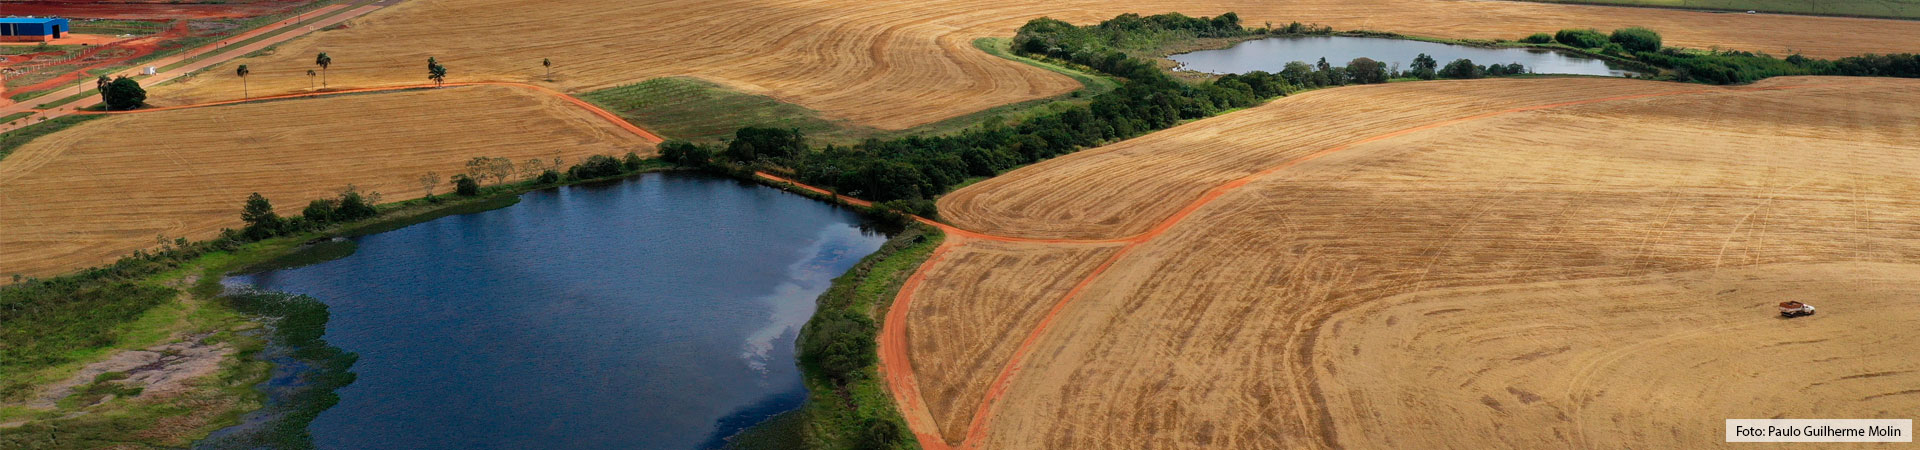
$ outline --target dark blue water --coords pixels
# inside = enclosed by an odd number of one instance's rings
[[[1487,48],[1400,39],[1334,36],[1308,36],[1303,37],[1280,37],[1246,41],[1226,49],[1206,50],[1168,56],[1184,69],[1218,74],[1251,72],[1257,70],[1278,73],[1290,62],[1299,61],[1311,64],[1324,57],[1332,66],[1344,66],[1356,58],[1365,57],[1407,70],[1419,54],[1428,54],[1442,66],[1456,59],[1469,59],[1479,65],[1521,63],[1533,73],[1625,76],[1634,72],[1609,66],[1606,61],[1543,49],[1509,48]]]
[[[518,205],[487,212],[442,218],[395,231],[358,238],[358,251],[346,258],[298,268],[234,277],[228,282],[314,296],[330,306],[327,341],[359,356],[356,382],[338,391],[341,402],[318,417],[309,428],[322,448],[605,448],[692,449],[706,447],[771,415],[798,407],[806,397],[793,356],[795,333],[814,311],[814,298],[850,266],[879,247],[886,236],[862,229],[862,219],[848,210],[769,188],[699,174],[650,174],[608,186],[563,188],[525,194]]]

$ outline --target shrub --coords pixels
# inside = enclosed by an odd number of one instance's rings
[[[682,166],[703,166],[709,163],[713,155],[713,151],[707,147],[687,141],[686,140],[667,140],[659,145],[662,160]]]
[[[1556,33],[1554,37],[1555,41],[1567,45],[1579,48],[1597,48],[1602,47],[1609,41],[1607,36],[1593,29],[1563,29]]]
[[[645,162],[635,152],[629,152],[622,158],[622,167],[624,171],[636,171],[640,169]]]
[[[310,202],[308,206],[302,210],[302,217],[309,222],[317,224],[329,223],[334,221],[336,206],[334,201],[329,199],[317,199]]]
[[[783,129],[759,127],[746,127],[736,131],[735,139],[730,142],[726,150],[726,156],[737,161],[753,161],[763,159],[784,160],[800,154],[805,150],[805,142],[803,134],[797,129]]]
[[[937,208],[934,201],[925,199],[901,199],[883,202],[878,205],[880,208],[923,217],[932,218],[937,216]]]
[[[337,208],[334,212],[334,220],[342,222],[358,220],[372,217],[378,214],[378,210],[358,192],[350,190],[341,195]]]
[[[902,432],[898,424],[892,421],[881,418],[869,417],[863,420],[861,432],[855,448],[861,450],[887,450],[895,447],[895,443],[903,440]]]
[[[863,369],[877,362],[876,343],[877,328],[872,319],[863,314],[843,309],[835,309],[818,313],[802,330],[801,363],[815,366],[835,382],[843,384],[861,376]]]
[[[1614,30],[1610,37],[1610,41],[1619,44],[1626,50],[1636,52],[1647,52],[1658,51],[1662,46],[1662,40],[1660,35],[1652,30],[1640,27],[1631,27]]]
[[[1546,44],[1554,41],[1554,36],[1544,33],[1536,33],[1522,39],[1521,42],[1533,44]]]
[[[550,169],[541,172],[536,181],[541,184],[548,184],[557,183],[560,179],[560,175],[557,171]]]
[[[453,176],[456,189],[456,194],[469,197],[478,195],[480,187],[478,181],[468,176],[462,174]]]
[[[580,164],[574,166],[568,170],[569,177],[579,180],[608,177],[624,173],[623,166],[618,160],[606,155],[592,155]]]

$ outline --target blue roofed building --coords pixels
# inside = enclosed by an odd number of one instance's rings
[[[44,42],[64,37],[70,30],[69,20],[64,18],[6,17],[0,19],[0,41],[13,42]]]

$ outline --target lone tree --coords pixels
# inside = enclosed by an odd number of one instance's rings
[[[112,81],[107,75],[100,75],[96,81],[96,88],[102,96],[102,100],[106,101],[106,95],[107,87]]]
[[[486,166],[486,171],[496,179],[496,184],[501,184],[514,173],[514,164],[510,158],[502,157],[488,158]]]
[[[127,110],[137,108],[143,105],[147,95],[143,88],[133,79],[121,76],[106,84],[102,90],[103,100],[108,110]]]
[[[275,213],[271,204],[265,197],[256,192],[251,194],[247,199],[242,214],[242,219],[247,225],[244,231],[246,237],[253,240],[263,239],[274,236],[280,233],[284,226],[284,220]]]
[[[464,176],[470,179],[483,180],[490,169],[491,160],[487,157],[474,157],[465,164],[466,170]]]
[[[248,66],[243,64],[236,67],[236,73],[243,81],[243,98],[247,98],[251,95],[249,93],[248,95],[246,78],[250,74],[250,70]]]
[[[1437,77],[1438,64],[1436,60],[1427,54],[1421,53],[1415,59],[1411,67],[1411,73],[1416,77],[1425,80],[1431,80]]]
[[[1351,60],[1346,67],[1351,82],[1355,84],[1367,84],[1384,83],[1389,75],[1384,64],[1369,58],[1361,57]]]
[[[438,184],[442,182],[441,178],[437,172],[429,171],[420,178],[419,180],[422,185],[426,198],[433,199],[433,193]]]
[[[546,69],[546,73],[545,77],[547,81],[551,81],[551,71],[552,63],[549,58],[543,58],[542,64]]]
[[[447,74],[446,68],[438,63],[434,58],[430,57],[428,63],[428,69],[429,77],[434,83],[437,88],[442,85]]]
[[[537,158],[529,158],[519,166],[519,172],[521,177],[525,179],[534,179],[546,170],[544,160]]]
[[[326,72],[332,61],[331,57],[326,52],[319,52],[316,58],[316,63],[321,69],[321,85],[323,89],[327,87]]]
[[[306,73],[310,80],[310,90],[313,89],[314,81],[314,77],[316,76],[316,72],[310,68]]]

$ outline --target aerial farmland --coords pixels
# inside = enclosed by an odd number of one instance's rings
[[[0,118],[0,448],[506,448],[831,449],[1715,448],[1742,442],[1910,442],[1920,401],[1920,291],[1920,127],[1920,11],[1900,0],[1842,7],[1762,1],[1277,1],[1021,2],[360,0],[203,2],[0,1],[6,100]]]

